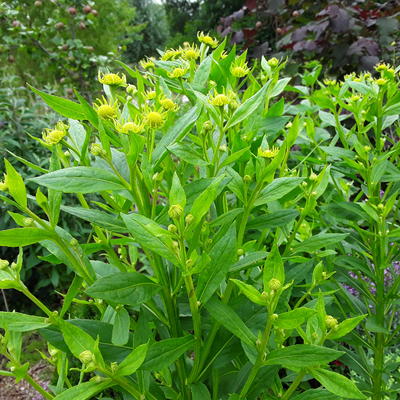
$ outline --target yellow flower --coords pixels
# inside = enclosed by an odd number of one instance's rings
[[[144,125],[143,123],[136,120],[134,121],[129,121],[122,123],[116,122],[115,124],[115,128],[116,128],[118,132],[125,134],[133,133],[138,134],[144,131]]]
[[[384,63],[380,63],[378,64],[373,68],[378,72],[385,71],[387,71],[389,69],[389,65],[388,65]]]
[[[148,59],[144,59],[140,61],[139,62],[139,63],[143,69],[148,70],[146,69],[154,68],[155,64],[154,61],[156,60],[153,58],[146,58]]]
[[[387,83],[387,79],[383,78],[378,78],[380,79],[376,79],[375,82],[378,86],[382,86],[386,84]]]
[[[251,71],[248,67],[247,63],[245,60],[241,60],[240,57],[237,57],[232,64],[230,68],[230,71],[232,75],[236,77],[241,78],[247,75]]]
[[[145,96],[146,100],[151,100],[155,99],[157,94],[156,95],[156,91],[152,90],[146,90],[144,98]]]
[[[276,58],[274,57],[270,59],[266,62],[272,67],[276,67],[279,63],[279,60]]]
[[[200,52],[197,46],[193,45],[191,46],[185,47],[182,51],[182,55],[185,60],[195,60],[200,56]]]
[[[98,103],[98,104],[94,103],[94,107],[98,115],[103,119],[112,119],[116,117],[118,113],[118,105],[117,101],[116,101],[112,103],[108,103],[108,102],[103,95],[102,99],[97,99]]]
[[[98,79],[100,83],[111,86],[126,86],[126,76],[123,74],[119,75],[117,72],[117,74],[113,73],[108,73],[104,74],[99,71],[98,74]]]
[[[163,98],[165,99],[160,100],[160,103],[162,107],[166,110],[171,111],[177,111],[179,107],[173,100],[168,98]]]
[[[49,145],[53,145],[58,143],[67,135],[69,126],[60,121],[59,121],[56,125],[54,129],[50,129],[48,128],[44,129],[43,134],[42,132],[42,137],[45,143]]]
[[[353,95],[349,98],[349,102],[351,103],[359,101],[361,98],[361,96],[357,95]]]
[[[332,86],[336,85],[337,82],[336,79],[324,79],[323,82],[326,86]]]
[[[169,49],[164,52],[161,58],[161,60],[166,61],[173,59],[181,55],[181,50],[177,49]]]
[[[165,114],[154,110],[147,112],[144,117],[145,124],[149,126],[151,128],[159,128],[164,125],[165,119]]]
[[[272,158],[276,156],[279,152],[279,148],[275,147],[270,148],[272,149],[262,149],[261,146],[258,150],[258,156],[260,156],[264,158]]]
[[[231,100],[228,96],[222,93],[220,95],[218,92],[214,92],[216,93],[212,96],[211,96],[209,100],[210,104],[211,104],[218,107],[222,107],[226,105],[230,104]]]
[[[213,48],[217,47],[218,46],[218,42],[217,39],[212,37],[208,35],[206,35],[202,32],[198,32],[197,37],[200,42],[205,44]]]
[[[168,76],[171,78],[180,78],[182,77],[188,72],[188,68],[184,67],[186,68],[180,67],[176,67],[170,72],[168,72]]]

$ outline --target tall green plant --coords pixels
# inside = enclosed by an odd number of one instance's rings
[[[354,330],[373,309],[345,307],[335,279],[337,253],[354,252],[354,259],[370,258],[366,247],[370,242],[377,278],[386,256],[386,238],[393,237],[398,230],[396,189],[385,206],[361,203],[357,225],[345,225],[338,214],[333,224],[326,217],[329,206],[340,206],[341,200],[358,202],[367,189],[376,194],[384,175],[399,176],[398,168],[389,161],[398,155],[395,143],[387,153],[377,134],[397,121],[394,117],[385,120],[386,98],[395,110],[397,81],[394,76],[365,82],[349,79],[340,87],[331,81],[328,89],[318,82],[318,71],[304,77],[305,85],[289,87],[290,78],[279,77],[284,64],[275,59],[261,61],[262,75],[253,75],[245,59],[247,54],[225,53],[225,44],[199,33],[200,44],[164,52],[160,60],[147,60],[144,70],[134,70],[120,62],[135,86],[120,74],[99,74],[106,95],[92,106],[79,95],[77,103],[32,89],[60,114],[70,120],[44,132],[42,142],[52,153],[48,172],[30,180],[38,186],[35,196],[28,195],[23,179],[7,160],[2,200],[20,211],[12,215],[21,228],[0,231],[0,245],[21,248],[17,262],[1,261],[0,288],[15,288],[36,304],[43,316],[0,312],[0,325],[5,331],[0,350],[10,361],[8,370],[0,373],[28,379],[47,399],[87,399],[103,392],[130,399],[329,399],[363,399],[370,395],[381,400],[386,392],[381,359],[389,334],[369,331]],[[49,262],[66,264],[76,273],[60,310],[52,310],[19,279],[23,262],[23,247],[38,243],[52,254]],[[50,393],[43,390],[29,377],[27,365],[20,365],[21,333],[36,330],[50,342],[47,360],[55,365],[59,380]],[[342,125],[348,116],[331,104],[347,104],[350,93],[371,90],[371,106],[353,128]],[[76,236],[57,225],[61,212],[86,221],[93,229],[89,236]],[[353,352],[368,341],[374,337],[375,370],[366,380],[359,376],[360,367],[370,369],[366,356],[359,363]],[[352,147],[384,161],[385,169],[370,169],[371,181],[353,155]],[[69,309],[74,301],[92,306],[97,320],[74,319]],[[383,287],[374,299],[377,311],[381,305],[397,307]],[[358,129],[366,129],[365,137],[376,131],[369,150],[357,144]],[[297,91],[305,99],[292,104],[283,100],[284,89]],[[74,193],[80,207],[63,205],[63,193]],[[70,360],[78,362],[79,382],[70,381]],[[335,365],[340,359],[353,370],[341,373]],[[329,157],[346,157],[345,164],[334,165]],[[363,232],[364,223],[374,224],[379,231]],[[30,206],[36,202],[42,211],[34,214]],[[359,342],[347,341],[348,335],[355,335]]]

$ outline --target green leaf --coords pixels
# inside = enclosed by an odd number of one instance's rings
[[[16,289],[20,288],[20,285],[10,273],[6,271],[2,270],[0,270],[0,289]]]
[[[282,93],[285,88],[289,82],[292,78],[288,77],[289,78],[284,78],[277,81],[276,83],[272,88],[272,89],[269,94],[270,97],[274,97],[280,95],[278,94]]]
[[[115,216],[99,210],[83,208],[84,207],[79,207],[61,206],[62,210],[70,214],[104,228],[113,232],[118,232],[122,233],[129,232],[124,222],[119,218]]]
[[[267,304],[266,300],[256,288],[239,280],[235,279],[231,279],[231,281],[235,283],[243,294],[251,301],[256,304],[263,305],[261,306],[266,306]]]
[[[0,246],[9,247],[21,247],[33,244],[47,239],[51,239],[52,237],[50,233],[42,229],[30,227],[24,228],[16,228],[0,231]]]
[[[229,271],[232,272],[236,272],[249,267],[265,259],[268,255],[268,253],[264,251],[255,251],[257,252],[252,252],[247,254],[238,261],[233,265],[232,266]]]
[[[221,175],[218,177],[214,178],[210,185],[197,197],[192,206],[190,213],[193,215],[194,219],[190,226],[194,226],[199,223],[202,218],[208,211],[215,199],[218,194],[218,190],[220,183],[224,180],[225,176]]]
[[[364,319],[365,319],[367,315],[363,315],[352,318],[349,318],[345,320],[338,324],[334,331],[331,332],[327,337],[328,339],[332,339],[332,340],[341,338],[342,337],[349,333]]]
[[[126,188],[114,174],[108,171],[99,168],[79,166],[80,167],[73,167],[57,170],[30,180],[40,185],[42,185],[52,189],[61,191],[65,193],[92,193],[111,190],[124,190]]]
[[[195,340],[190,334],[184,337],[165,339],[150,345],[144,362],[140,368],[144,370],[159,371],[169,366],[184,354],[184,353],[193,348]]]
[[[81,105],[72,101],[56,96],[48,94],[37,89],[28,84],[31,90],[40,96],[45,102],[48,105],[55,111],[65,117],[77,120],[83,120],[87,119],[86,115]]]
[[[248,152],[250,148],[249,147],[245,147],[231,154],[223,160],[223,161],[220,166],[220,168],[222,168],[236,161],[240,158],[247,152]]]
[[[211,396],[208,389],[206,385],[200,382],[191,385],[192,396],[192,400],[211,400]]]
[[[42,317],[29,315],[15,312],[0,312],[0,327],[3,329],[9,330],[17,332],[27,332],[38,329],[44,328],[50,325],[50,323],[46,322],[46,318]],[[0,288],[1,286],[1,280],[0,282]]]
[[[231,117],[227,122],[226,129],[232,128],[234,126],[238,124],[247,118],[257,110],[260,105],[267,99],[265,95],[269,85],[269,83],[267,83],[256,93],[237,108]]]
[[[273,278],[279,280],[283,286],[285,282],[285,271],[283,262],[277,245],[275,243],[265,262],[264,267],[263,274],[263,278],[264,290],[269,291],[269,283]]]
[[[148,342],[144,344],[140,345],[133,350],[119,365],[117,373],[118,376],[126,376],[131,375],[136,372],[136,371],[143,363],[146,357],[147,352],[149,347]]]
[[[232,263],[236,248],[236,231],[234,223],[229,229],[212,248],[209,253],[210,261],[202,270],[198,281],[196,293],[197,293],[197,297],[202,303],[206,303],[211,296],[212,296],[226,276]]]
[[[257,217],[247,223],[246,229],[254,229],[261,230],[274,228],[286,225],[294,220],[299,214],[298,210],[292,209],[282,209],[284,210],[279,210],[266,215],[262,215]]]
[[[122,307],[116,311],[115,316],[112,333],[112,343],[116,345],[122,346],[126,344],[129,339],[130,317],[128,311],[123,307]]]
[[[105,364],[104,363],[101,353],[98,349],[98,344],[96,340],[82,329],[75,325],[70,322],[64,321],[60,321],[59,326],[63,336],[64,340],[71,352],[75,357],[79,359],[80,354],[85,351],[89,351],[93,353],[95,357],[96,363],[101,366]]]
[[[318,366],[322,364],[326,364],[339,358],[344,352],[331,349],[326,347],[309,344],[296,344],[280,349],[271,351],[266,358],[265,365],[281,365],[285,368],[293,369],[313,367]]]
[[[8,187],[9,192],[16,202],[23,207],[27,207],[27,194],[25,185],[23,180],[19,173],[17,172],[7,159],[4,159],[5,166],[6,170]]]
[[[350,380],[344,376],[329,370],[319,368],[311,370],[311,373],[315,379],[319,381],[327,390],[337,396],[342,397],[348,399],[366,399],[367,397],[361,393],[354,383]]]
[[[201,112],[201,107],[195,106],[190,110],[182,115],[171,127],[168,131],[161,139],[156,146],[153,153],[153,161],[156,161],[156,164],[160,163],[167,153],[167,147],[180,140],[188,133],[198,118]]]
[[[296,328],[301,325],[310,317],[315,314],[315,310],[309,308],[302,307],[283,313],[279,314],[278,319],[273,322],[274,326],[283,329],[292,329]]]
[[[146,249],[148,249],[165,258],[176,265],[180,264],[178,259],[173,249],[173,242],[172,235],[155,222],[144,216],[132,213],[128,215],[124,214],[121,215],[128,229],[138,243]]]
[[[147,301],[153,297],[161,288],[152,280],[140,273],[132,271],[134,272],[123,272],[116,274],[106,276],[95,281],[86,291],[87,294],[95,298],[100,298],[104,300],[112,302],[116,304],[121,304],[135,306]]]
[[[176,172],[174,172],[173,176],[172,183],[169,195],[169,201],[170,205],[179,205],[183,208],[185,207],[186,203],[186,195],[179,178]]]
[[[193,144],[183,143],[175,143],[167,147],[168,151],[169,151],[180,159],[190,164],[197,166],[205,166],[209,164],[206,160],[204,160],[203,156],[196,148]]]
[[[324,247],[327,247],[332,245],[343,241],[349,234],[325,233],[321,233],[303,241],[304,242],[293,244],[293,253],[306,252],[311,253]]]
[[[260,192],[259,196],[255,202],[253,206],[257,206],[273,201],[278,200],[299,186],[302,181],[304,181],[304,178],[296,177],[284,177],[282,178],[278,178],[268,185]]]
[[[210,74],[213,58],[211,54],[204,59],[198,67],[195,73],[194,78],[192,82],[193,88],[196,90],[200,90],[204,87],[207,82],[207,81]]]
[[[107,379],[103,378],[100,382],[96,381],[91,381],[79,384],[68,389],[57,395],[53,400],[87,400],[93,398],[95,395],[100,393],[106,389],[111,387],[115,385],[115,384],[111,379]]]
[[[291,400],[337,400],[337,397],[333,394],[323,389],[310,389],[292,398]]]
[[[219,323],[236,336],[244,342],[251,346],[255,344],[256,338],[252,332],[245,324],[232,308],[227,305],[214,297],[215,298],[211,298],[205,306],[208,311],[213,318]]]

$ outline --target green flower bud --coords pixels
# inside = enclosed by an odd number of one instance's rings
[[[209,120],[203,123],[203,128],[205,131],[209,131],[213,130],[214,127],[211,121]]]
[[[244,182],[246,183],[250,183],[252,181],[252,177],[251,176],[246,174],[243,178]]]
[[[327,315],[325,318],[325,322],[327,327],[331,329],[335,328],[338,324],[338,323],[337,319],[330,315]]]
[[[277,320],[279,316],[277,316],[279,315],[275,313],[273,314],[272,314],[270,318],[271,318],[272,322],[273,321]]]
[[[268,286],[270,290],[272,290],[276,291],[282,288],[282,284],[278,279],[274,278],[273,278],[269,281]]]
[[[172,233],[176,233],[177,232],[177,228],[176,225],[172,224],[171,224],[169,225],[168,226],[168,231]]]
[[[178,218],[182,215],[183,211],[183,210],[182,206],[178,204],[173,204],[175,205],[171,205],[168,211],[168,214],[170,218],[174,219]]]
[[[242,256],[244,253],[244,249],[240,248],[238,249],[237,250],[237,254],[238,256]]]
[[[33,218],[27,217],[23,219],[23,225],[27,227],[32,226],[34,222],[34,220],[32,219]]]
[[[84,365],[88,365],[89,364],[95,360],[94,354],[89,350],[85,350],[79,354],[79,359]]]
[[[194,218],[195,217],[191,214],[189,214],[185,217],[185,221],[187,225],[189,225],[193,222]]]
[[[0,259],[0,270],[7,268],[9,265],[9,261],[2,259]]]

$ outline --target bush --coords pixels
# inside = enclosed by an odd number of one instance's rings
[[[318,1],[303,0],[294,2],[267,2],[261,1],[253,2],[254,7],[246,10],[242,9],[222,18],[218,30],[223,36],[229,34],[234,42],[249,49],[253,57],[267,56],[289,57],[291,69],[295,71],[302,62],[318,59],[329,74],[340,76],[355,71],[371,70],[380,59],[390,63],[397,56],[399,35],[399,22],[398,9],[389,2],[379,1]]]
[[[48,341],[49,355],[42,355],[58,369],[57,385],[51,388],[57,399],[87,399],[112,388],[114,398],[154,399],[289,399],[334,398],[383,400],[397,398],[396,374],[392,359],[385,359],[384,354],[398,343],[397,292],[400,281],[397,265],[399,232],[398,218],[399,196],[398,140],[399,84],[394,68],[379,64],[376,78],[368,74],[347,76],[343,82],[319,81],[320,64],[302,74],[302,85],[289,85],[291,79],[279,76],[285,64],[275,59],[261,60],[261,74],[252,74],[243,55],[224,52],[226,42],[219,44],[211,36],[199,35],[202,45],[164,52],[160,60],[146,62],[144,71],[123,66],[134,84],[127,85],[124,74],[100,74],[105,96],[92,106],[79,95],[79,103],[34,90],[57,112],[69,119],[46,131],[42,143],[52,153],[49,172],[30,180],[38,185],[35,196],[28,196],[23,179],[7,160],[1,200],[15,207],[14,219],[21,227],[0,232],[0,245],[22,248],[15,262],[1,261],[0,288],[19,290],[39,308],[42,316],[0,312],[0,325],[5,331],[0,350],[10,361],[8,374],[35,384],[20,361],[21,333],[37,330]],[[24,267],[23,248],[37,243],[49,251],[48,263],[68,265],[75,273],[60,310],[53,310],[26,287],[19,275]],[[58,225],[60,213],[85,221],[92,231],[74,234]],[[92,319],[78,319],[70,312],[72,303],[82,303],[92,308]],[[73,193],[80,206],[67,206],[62,198]],[[71,382],[69,365],[77,366],[81,379]],[[36,385],[46,399],[53,396]]]
[[[112,2],[105,0],[91,0],[84,3],[76,0],[60,0],[56,1],[44,0],[31,1],[15,0],[0,3],[0,33],[2,37],[2,43],[0,49],[0,61],[8,73],[14,72],[21,80],[23,84],[27,81],[43,85],[50,83],[57,86],[60,84],[88,90],[88,84],[92,81],[99,66],[106,66],[110,60],[110,55],[114,56],[120,52],[120,46],[126,44],[127,40],[132,40],[136,28],[130,24],[134,16],[134,9],[127,0],[120,0]]]

